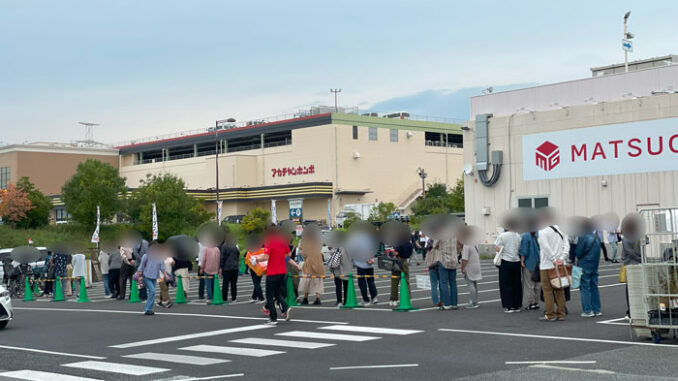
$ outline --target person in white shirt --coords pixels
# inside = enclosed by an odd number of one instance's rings
[[[569,254],[569,242],[566,235],[555,225],[551,225],[543,228],[538,232],[538,242],[540,250],[540,272],[541,284],[544,296],[545,310],[545,316],[539,319],[545,321],[564,321],[566,305],[565,290],[562,288],[557,289],[552,287],[549,277],[549,270],[554,269],[556,265],[562,265]],[[554,313],[554,300],[558,310]]]
[[[73,268],[72,277],[75,278],[75,292],[76,296],[79,296],[81,282],[81,278],[86,276],[86,259],[84,254],[74,254],[72,257],[72,261],[71,263]]]
[[[506,230],[498,236],[495,242],[495,249],[498,253],[501,249],[501,264],[499,267],[499,280],[500,296],[503,309],[505,313],[509,313],[520,312],[522,305],[522,283],[521,279],[522,272],[519,253],[521,238],[520,234],[512,230],[514,226],[514,221],[508,221]]]
[[[111,291],[109,287],[109,255],[105,250],[100,250],[99,254],[98,259],[103,280],[104,290],[105,295],[107,298],[111,296]]]

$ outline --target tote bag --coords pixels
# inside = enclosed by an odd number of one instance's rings
[[[501,264],[503,248],[502,246],[500,249],[495,255],[493,262],[495,266],[499,267]]]
[[[583,269],[580,267],[576,265],[572,267],[572,289],[576,289],[580,288],[582,272]]]

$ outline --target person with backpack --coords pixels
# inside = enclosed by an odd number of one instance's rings
[[[580,292],[582,308],[582,317],[602,316],[601,307],[600,296],[598,288],[598,270],[601,252],[601,242],[598,235],[594,234],[592,226],[588,226],[585,230],[585,234],[578,237],[575,253],[578,266],[582,268],[580,284]]]
[[[554,270],[558,265],[559,269],[564,269],[564,262],[569,253],[569,243],[567,238],[560,231],[557,225],[548,225],[553,220],[547,212],[543,217],[547,226],[541,229],[538,233],[538,243],[540,251],[540,260],[539,264],[540,272],[540,279],[544,297],[545,311],[545,315],[539,319],[545,321],[565,321],[566,305],[565,290],[562,288],[556,288],[552,286],[549,275],[549,270]],[[557,304],[557,309],[554,313],[554,303]]]
[[[541,288],[539,277],[539,264],[540,258],[538,240],[538,233],[536,231],[523,233],[521,240],[519,253],[521,262],[522,274],[523,300],[526,305],[526,310],[538,310],[540,305],[538,305]]]

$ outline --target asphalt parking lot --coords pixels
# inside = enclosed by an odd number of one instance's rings
[[[566,321],[554,323],[538,322],[539,310],[505,315],[500,308],[496,267],[484,260],[480,294],[481,309],[442,311],[432,308],[428,290],[412,289],[413,312],[394,312],[387,306],[389,279],[377,279],[380,303],[376,306],[351,310],[334,308],[334,284],[330,278],[325,281],[323,305],[295,307],[292,322],[281,322],[275,327],[265,326],[261,306],[247,303],[251,292],[249,276],[240,278],[238,300],[230,305],[208,306],[197,300],[197,281],[192,281],[188,304],[176,305],[170,309],[158,309],[153,317],[142,316],[142,305],[104,299],[100,283],[88,290],[92,303],[54,302],[44,299],[32,302],[15,301],[16,317],[0,335],[0,379],[65,379],[69,376],[103,380],[214,380],[231,378],[296,380],[361,378],[373,380],[400,379],[416,380],[435,379],[501,380],[546,379],[656,380],[674,379],[678,369],[672,360],[678,353],[678,342],[669,338],[658,346],[646,338],[634,337],[623,319],[625,309],[624,285],[617,283],[618,264],[600,264],[600,289],[604,316],[597,318],[582,319],[578,292],[573,290]],[[460,305],[467,301],[467,288],[463,279],[459,279]],[[413,287],[416,274],[426,274],[423,264],[412,268]]]

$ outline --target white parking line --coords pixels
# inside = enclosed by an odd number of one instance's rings
[[[331,325],[333,326],[319,327],[319,329],[352,332],[371,333],[378,334],[401,335],[409,335],[424,332],[420,330],[394,329],[389,328],[369,327],[362,326],[342,325]]]
[[[521,365],[542,364],[595,364],[598,362],[594,360],[575,361],[571,360],[557,360],[555,361],[506,361],[505,364],[508,365]]]
[[[196,338],[209,337],[233,333],[250,331],[270,328],[270,326],[262,325],[255,325],[251,326],[239,327],[233,328],[188,334],[170,337],[165,337],[157,339],[153,339],[123,344],[108,346],[112,348],[122,349],[150,345],[194,339]]]
[[[573,371],[590,373],[603,374],[616,374],[615,372],[607,370],[599,369],[591,369],[573,368],[565,367],[550,365],[533,365],[529,367],[531,368],[554,369],[556,370]]]
[[[337,345],[332,343],[323,343],[302,341],[286,340],[282,340],[259,338],[245,338],[243,339],[238,339],[228,341],[231,342],[241,344],[261,345],[268,346],[275,346],[295,348],[310,349],[315,349],[327,347]]]
[[[209,345],[197,345],[194,346],[179,348],[179,350],[202,352],[237,355],[242,356],[258,357],[262,357],[286,353],[283,351],[279,351],[258,349],[239,347],[232,347]]]
[[[74,376],[63,374],[39,371],[33,370],[18,370],[16,371],[12,371],[4,372],[0,373],[0,377],[6,377],[25,380],[34,381],[52,381],[56,380],[63,381],[104,381],[100,379],[89,378]]]
[[[292,331],[275,334],[281,336],[300,337],[304,338],[319,339],[336,340],[347,341],[362,342],[372,340],[380,339],[380,337],[372,336],[353,335],[339,334],[324,333],[320,332],[300,331]]]
[[[63,356],[70,357],[85,358],[87,359],[102,360],[107,358],[105,357],[86,355],[74,354],[71,353],[59,352],[44,350],[29,348],[12,346],[0,345],[0,349],[4,349],[22,351],[29,352],[46,354]]]
[[[204,357],[161,353],[149,352],[121,356],[127,358],[144,359],[158,361],[170,362],[175,363],[196,365],[200,366],[217,364],[222,363],[229,362],[232,360],[219,359]]]
[[[392,364],[390,365],[373,365],[355,366],[333,367],[328,368],[331,370],[343,370],[364,369],[376,369],[393,368],[416,367],[420,366],[417,364]]]
[[[120,363],[116,363],[97,361],[84,361],[80,362],[66,364],[62,364],[62,366],[80,369],[101,371],[105,372],[114,373],[137,376],[146,375],[169,371],[172,369],[151,367]]]
[[[182,381],[202,381],[218,379],[227,378],[240,377],[244,376],[244,373],[238,373],[236,374],[232,374],[220,375],[203,377],[199,377],[180,379]]]
[[[678,348],[676,345],[648,343],[642,342],[635,342],[615,340],[600,339],[573,337],[566,337],[543,335],[504,332],[482,331],[441,328],[437,330],[444,332],[461,333],[479,335],[486,335],[503,336],[554,340],[568,341],[589,342],[620,345],[626,345],[649,346],[674,349]]]

